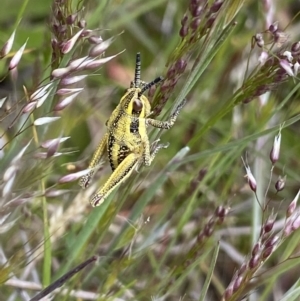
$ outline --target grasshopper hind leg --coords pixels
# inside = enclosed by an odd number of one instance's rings
[[[136,154],[135,153],[131,153],[120,163],[110,176],[106,182],[101,189],[98,190],[92,197],[90,202],[93,207],[101,205],[111,192],[115,189],[130,176],[133,170],[134,170],[138,163],[140,157]]]
[[[99,144],[90,162],[88,169],[90,169],[89,173],[81,177],[78,184],[83,188],[87,188],[89,186],[92,179],[96,170],[103,155],[106,149],[108,135],[106,134],[102,139]]]

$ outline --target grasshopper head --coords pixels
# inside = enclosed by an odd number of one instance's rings
[[[126,92],[121,101],[123,109],[128,115],[132,115],[136,117],[144,118],[150,114],[151,108],[150,104],[146,96],[142,94],[153,86],[162,81],[164,77],[158,77],[149,83],[144,83],[146,82],[141,81],[140,77],[141,71],[141,62],[140,53],[137,53],[136,58],[135,76],[133,83],[132,81],[130,87]]]

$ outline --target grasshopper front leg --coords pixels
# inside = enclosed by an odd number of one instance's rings
[[[92,197],[90,202],[93,207],[101,205],[103,202],[113,190],[117,188],[120,184],[128,178],[137,165],[139,160],[140,160],[140,155],[137,153],[130,153],[117,167],[113,172],[106,182],[103,187],[96,192]]]
[[[90,172],[82,177],[81,177],[79,181],[79,185],[83,188],[87,188],[89,186],[90,182],[92,179],[99,163],[107,147],[107,144],[108,134],[105,134],[101,141],[100,142],[90,162],[88,169],[90,169]]]
[[[174,124],[181,110],[186,102],[186,99],[184,99],[177,107],[175,111],[170,117],[168,121],[161,121],[149,118],[146,118],[146,125],[151,125],[154,127],[164,129],[170,129]]]
[[[167,121],[161,121],[149,118],[145,119],[146,126],[151,125],[157,128],[166,129],[167,129],[171,128],[174,124],[181,110],[186,102],[185,98],[177,107],[175,111],[170,117],[171,118]],[[143,157],[144,159],[144,163],[146,166],[150,166],[152,162],[159,150],[163,148],[167,148],[169,144],[161,144],[157,145],[150,155],[150,145],[149,140],[147,135],[144,135],[143,139],[144,149]]]

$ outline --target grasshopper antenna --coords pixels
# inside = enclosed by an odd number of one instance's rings
[[[146,91],[153,86],[158,83],[162,81],[163,79],[163,77],[161,76],[159,77],[158,77],[149,83],[144,86],[138,94],[139,97]]]
[[[135,74],[134,82],[135,88],[138,88],[140,85],[141,66],[141,60],[140,53],[139,51],[136,55],[136,59]]]

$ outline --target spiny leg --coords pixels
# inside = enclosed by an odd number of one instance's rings
[[[111,192],[115,189],[124,181],[129,177],[136,166],[140,157],[136,154],[135,153],[131,153],[121,162],[113,172],[102,188],[95,193],[92,197],[90,202],[93,207],[101,205]]]
[[[100,142],[91,160],[88,168],[91,169],[89,173],[80,178],[79,183],[79,184],[82,188],[86,188],[88,187],[98,165],[106,149],[107,145],[108,134],[105,134],[101,141]]]
[[[160,141],[160,139],[158,139],[152,143],[152,146],[155,145],[154,149],[150,152],[150,144],[148,138],[149,137],[146,137],[143,143],[144,145],[144,152],[143,156],[144,160],[144,165],[149,166],[150,166],[152,162],[159,150],[163,148],[167,148],[169,145],[169,143],[163,144],[157,144],[158,141]]]
[[[151,151],[150,162],[149,166],[150,165],[159,151],[160,149],[164,148],[168,148],[169,144],[170,143],[165,143],[167,144],[160,144],[156,145],[152,152]],[[158,140],[159,142],[159,139]]]
[[[149,166],[150,166],[152,159],[151,161],[150,147],[150,143],[147,135],[146,134],[143,138],[143,146],[144,150],[143,153],[143,157],[144,165]]]
[[[174,124],[181,110],[186,102],[186,99],[184,99],[177,107],[174,113],[171,115],[169,120],[167,121],[161,121],[153,119],[148,118],[147,120],[146,118],[146,123],[147,125],[151,125],[157,128],[166,129],[170,129]]]

